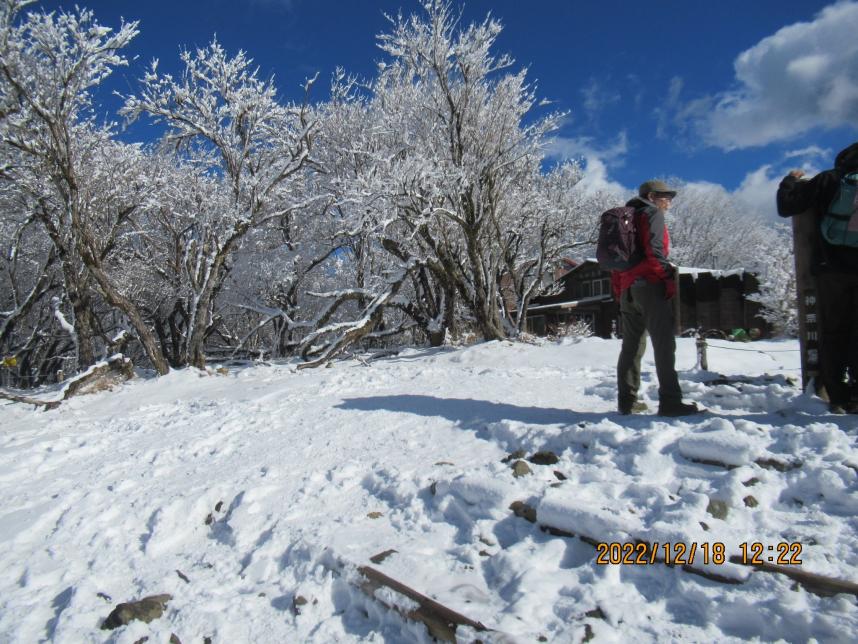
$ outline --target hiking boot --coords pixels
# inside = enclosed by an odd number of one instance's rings
[[[845,405],[838,403],[829,403],[829,413],[836,415],[844,415],[848,413],[854,413],[858,413],[858,405],[854,405],[855,409],[854,411],[850,412],[848,411],[848,407],[853,406],[853,405]]]
[[[649,409],[645,403],[641,401],[634,401],[630,406],[626,405],[619,405],[618,410],[621,415],[625,415],[640,414],[646,413]]]
[[[673,417],[686,416],[701,413],[706,410],[700,408],[694,403],[685,403],[681,401],[678,401],[659,404],[658,415],[662,416]]]

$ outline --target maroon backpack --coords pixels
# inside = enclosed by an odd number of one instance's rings
[[[643,259],[639,247],[636,225],[635,208],[626,206],[613,208],[605,212],[601,216],[596,254],[599,265],[604,270],[617,270],[622,271],[630,269]]]

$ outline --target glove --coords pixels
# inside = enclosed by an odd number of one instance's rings
[[[672,299],[676,293],[676,282],[673,278],[665,282],[665,299],[668,300]]]

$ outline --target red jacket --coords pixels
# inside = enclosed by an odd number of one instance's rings
[[[650,203],[639,198],[634,198],[625,205],[636,208],[635,221],[639,244],[643,256],[643,260],[627,271],[612,271],[612,286],[616,299],[637,280],[641,278],[651,283],[666,282],[666,297],[672,297],[675,293],[675,267],[668,262],[670,240],[669,233],[664,220],[664,212]]]

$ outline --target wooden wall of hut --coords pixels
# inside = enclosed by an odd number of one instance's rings
[[[772,332],[772,326],[760,316],[763,307],[760,303],[746,299],[744,310],[744,328],[749,329],[756,328],[760,329],[762,337],[768,337]],[[743,285],[743,294],[748,295],[759,292],[759,281],[754,274],[745,272],[744,276]]]
[[[611,338],[613,334],[619,334],[619,307],[617,303],[613,301],[600,303],[599,307],[600,309],[599,314],[596,318],[596,327],[594,330],[594,334],[600,337],[607,339]]]
[[[680,322],[679,320],[680,333],[686,330],[697,328],[697,316],[696,293],[694,280],[691,275],[685,274],[681,274],[679,278]]]
[[[742,277],[736,274],[722,277],[720,281],[719,304],[719,328],[728,332],[745,326]]]
[[[716,329],[720,328],[720,317],[719,313],[720,299],[720,292],[718,280],[711,273],[703,273],[698,275],[694,283],[694,287],[697,303],[697,326],[706,329]]]

